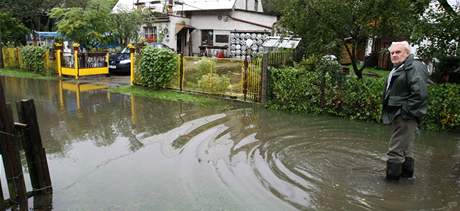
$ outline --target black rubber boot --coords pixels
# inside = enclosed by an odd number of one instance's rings
[[[402,165],[402,172],[401,177],[408,178],[412,178],[414,174],[414,159],[410,157],[406,157],[404,163]]]
[[[399,180],[401,176],[402,172],[402,163],[401,163],[396,160],[389,159],[388,161],[387,159],[386,177],[386,179],[391,180]]]

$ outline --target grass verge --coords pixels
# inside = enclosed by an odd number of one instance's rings
[[[185,93],[180,93],[176,91],[170,90],[157,90],[136,86],[123,86],[119,87],[110,88],[110,91],[116,93],[128,94],[132,94],[135,96],[139,96],[157,99],[177,102],[181,102],[204,106],[209,106],[223,108],[230,108],[232,105],[224,100],[216,99],[211,97],[191,94]]]
[[[43,79],[41,80],[57,80],[57,77],[50,75],[46,75],[38,73],[22,70],[4,69],[0,69],[0,75],[4,76],[8,76],[22,78]]]
[[[364,77],[373,77],[380,78],[384,77],[384,78],[388,77],[388,75],[390,71],[383,70],[383,69],[369,67],[365,67],[367,68],[364,68],[363,73]],[[350,75],[355,75],[353,69],[352,65],[349,65]],[[359,65],[358,64],[358,68],[360,68],[363,66]]]

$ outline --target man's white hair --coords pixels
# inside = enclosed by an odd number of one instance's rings
[[[403,41],[399,42],[392,42],[391,46],[388,48],[391,53],[391,49],[396,46],[400,46],[404,49],[405,49],[408,54],[409,54],[413,53],[411,52],[411,48],[408,42],[406,41]]]

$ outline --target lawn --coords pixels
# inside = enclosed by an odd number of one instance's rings
[[[54,75],[47,75],[40,73],[33,72],[24,70],[4,69],[0,69],[0,75],[7,76],[22,78],[32,78],[36,79],[53,80],[57,80],[57,77]]]

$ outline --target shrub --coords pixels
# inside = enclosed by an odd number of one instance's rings
[[[137,84],[148,87],[157,88],[163,88],[172,80],[177,68],[177,57],[175,53],[167,49],[159,48],[155,48],[151,46],[145,46],[142,51],[141,67],[139,72]]]
[[[438,85],[432,85],[429,89],[428,112],[424,122],[427,127],[431,129],[452,129],[460,127],[460,85],[456,84],[440,84]]]
[[[43,72],[44,70],[44,57],[46,52],[46,48],[41,47],[37,46],[26,46],[21,49],[21,56],[24,64],[27,69],[31,71],[38,72]]]
[[[224,92],[228,87],[230,84],[230,80],[228,77],[224,76],[219,76],[218,74],[214,73],[210,73],[203,75],[201,79],[198,82],[198,86],[204,91],[208,91],[214,93],[220,92]]]
[[[198,63],[198,69],[202,76],[203,75],[208,73],[212,73],[215,72],[216,63],[217,62],[209,58],[203,57],[203,59],[202,57]]]
[[[269,104],[270,109],[285,110],[297,112],[320,113],[327,113],[352,119],[380,122],[381,113],[384,78],[365,78],[360,80],[352,77],[343,79],[343,83],[337,83],[337,77],[334,77],[333,71],[329,71],[323,76],[319,72],[301,70],[294,68],[287,68],[283,69],[274,69],[271,74],[272,82],[273,98]],[[428,112],[424,119],[422,126],[429,129],[456,129],[460,128],[460,85],[454,84],[436,84],[429,86]],[[322,77],[325,77],[324,92],[321,91]]]

